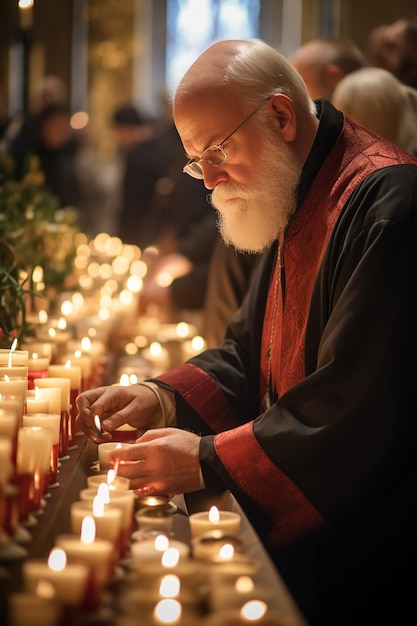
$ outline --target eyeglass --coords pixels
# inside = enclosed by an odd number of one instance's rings
[[[266,98],[257,106],[255,110],[250,113],[241,123],[218,144],[212,145],[205,149],[198,159],[191,159],[187,162],[182,171],[197,179],[203,179],[204,175],[202,167],[200,163],[202,162],[213,167],[219,167],[226,161],[227,155],[223,147],[223,146],[246,122],[250,120],[261,107],[269,98]]]

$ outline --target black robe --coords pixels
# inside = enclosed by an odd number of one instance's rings
[[[410,606],[415,614],[413,592],[416,536],[416,425],[415,390],[416,307],[415,300],[416,272],[417,159],[346,119],[327,102],[318,101],[320,124],[317,137],[302,173],[299,205],[278,252],[276,245],[264,255],[245,302],[233,318],[222,345],[159,377],[158,382],[175,390],[178,426],[201,433],[200,459],[207,489],[228,488],[236,496],[268,549],[278,569],[311,624],[400,624]],[[276,396],[270,410],[262,409],[268,367],[267,350],[272,347],[271,376]],[[277,291],[274,270],[281,255],[282,273]]]

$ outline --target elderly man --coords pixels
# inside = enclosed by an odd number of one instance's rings
[[[240,250],[265,252],[245,302],[233,318],[223,344],[156,378],[134,387],[105,387],[85,392],[78,398],[78,425],[96,441],[109,439],[109,433],[98,437],[93,418],[98,414],[107,433],[127,421],[145,432],[134,445],[114,452],[121,474],[130,477],[132,488],[181,494],[200,489],[229,489],[241,503],[310,624],[385,624],[388,617],[401,624],[413,599],[407,565],[414,567],[416,476],[414,373],[415,333],[417,162],[413,157],[348,120],[327,101],[312,102],[299,75],[283,56],[259,40],[218,42],[206,50],[187,71],[175,93],[174,119],[188,157],[184,172],[204,181],[217,211],[222,238]]]

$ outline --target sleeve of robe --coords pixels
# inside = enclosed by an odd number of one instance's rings
[[[232,491],[256,521],[261,535],[268,535],[271,546],[287,545],[324,532],[340,532],[347,523],[382,526],[387,529],[395,514],[402,516],[404,528],[408,527],[407,508],[416,502],[406,496],[415,472],[415,438],[416,434],[415,387],[416,308],[414,295],[416,283],[416,245],[417,179],[415,166],[403,165],[382,170],[367,177],[351,196],[334,230],[317,277],[311,303],[306,336],[305,378],[289,390],[266,412],[260,411],[259,388],[259,350],[263,316],[273,251],[263,259],[247,298],[229,326],[226,340],[219,349],[210,350],[160,377],[160,382],[176,389],[178,426],[201,433],[200,457],[204,477],[209,487],[221,484]]]

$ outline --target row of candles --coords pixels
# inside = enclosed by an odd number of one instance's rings
[[[165,497],[140,497],[129,488],[129,481],[119,476],[109,462],[111,448],[120,445],[129,445],[137,433],[123,430],[116,434],[117,441],[99,444],[97,456],[100,472],[87,477],[87,486],[71,506],[71,535],[58,535],[48,559],[23,559],[23,590],[10,596],[10,626],[74,626],[82,623],[85,616],[95,614],[103,609],[111,587],[121,574],[124,578],[122,610],[112,616],[112,625],[133,626],[140,611],[143,624],[195,624],[197,619],[208,624],[277,624],[282,623],[267,608],[267,590],[258,588],[255,582],[256,564],[241,553],[240,516],[231,512],[214,510],[189,516],[191,545],[174,538],[172,528],[177,507]],[[59,467],[77,446],[77,432],[75,424],[75,398],[88,382],[80,366],[54,363],[47,359],[41,369],[33,369],[28,350],[15,350],[0,352],[0,555],[2,563],[12,560],[15,546],[28,540],[24,533],[41,520],[38,515],[47,505],[50,490],[59,487]],[[17,549],[16,558],[22,558],[22,552]]]

